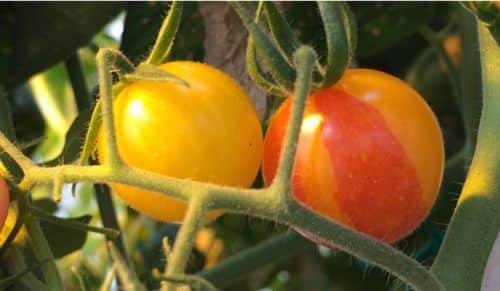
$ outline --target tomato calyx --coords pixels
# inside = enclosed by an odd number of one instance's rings
[[[189,88],[190,84],[185,80],[175,75],[164,70],[157,66],[145,63],[142,63],[137,67],[133,73],[126,74],[122,77],[123,81],[127,82],[144,81],[165,82],[169,82],[181,85]]]

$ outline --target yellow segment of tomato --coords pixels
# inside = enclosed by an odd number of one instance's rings
[[[262,157],[263,147],[263,137],[257,113],[249,97],[237,83],[224,73],[205,64],[187,61],[178,61],[162,64],[160,68],[185,80],[189,86],[166,82],[139,81],[126,86],[114,101],[114,111],[118,150],[125,163],[132,166],[167,176],[238,187],[247,187],[251,185],[258,171]],[[164,221],[182,221],[187,207],[185,203],[165,195],[128,186],[116,184],[112,186],[115,192],[133,208],[156,219]],[[103,150],[104,144],[101,131],[98,143],[99,158],[102,163],[106,161]],[[209,216],[214,218],[221,212],[212,212]]]
[[[0,230],[3,228],[7,215],[9,207],[9,194],[7,186],[5,181],[1,176],[0,179]]]
[[[412,232],[425,218],[436,199],[442,178],[444,165],[444,145],[439,125],[435,116],[424,100],[417,92],[400,80],[382,72],[366,69],[349,69],[334,87],[322,90],[308,97],[295,160],[292,188],[295,198],[314,211],[386,242],[395,242]],[[275,114],[266,134],[264,150],[263,172],[265,183],[270,184],[275,175],[291,110],[291,98],[288,98]]]

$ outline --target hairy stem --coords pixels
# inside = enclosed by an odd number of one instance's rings
[[[116,57],[112,50],[106,49],[101,49],[96,56],[99,79],[99,90],[101,98],[102,108],[104,141],[106,145],[104,154],[107,158],[108,164],[111,168],[120,166],[123,163],[119,155],[118,150],[113,113],[112,86],[111,72],[112,66]]]
[[[285,139],[284,148],[280,156],[280,161],[275,179],[272,187],[276,186],[283,195],[290,186],[294,163],[295,159],[294,160],[301,128],[302,120],[306,104],[306,99],[310,91],[312,79],[312,73],[316,58],[314,51],[312,48],[304,46],[298,49],[294,56],[297,69],[297,77],[295,85],[295,93],[293,99],[292,111]]]
[[[183,274],[189,258],[196,235],[204,220],[204,216],[206,209],[203,196],[193,196],[189,202],[187,211],[179,232],[176,237],[173,251],[167,259],[167,265],[164,274],[166,277],[173,275]],[[162,290],[175,290],[175,284],[167,281],[162,281]]]

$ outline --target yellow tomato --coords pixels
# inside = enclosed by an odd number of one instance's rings
[[[125,163],[132,166],[167,176],[238,187],[247,187],[251,185],[258,171],[262,157],[263,147],[263,138],[260,124],[255,108],[247,95],[237,83],[224,73],[205,64],[187,61],[177,61],[164,64],[159,67],[185,80],[189,86],[166,82],[137,81],[127,86],[114,100],[114,110],[118,150]],[[147,191],[124,185],[114,184],[111,188],[133,208],[156,219],[164,221],[181,221],[185,215],[186,203],[162,194]],[[106,157],[102,149],[105,145],[101,133],[98,142],[99,160],[105,163]],[[221,212],[213,212],[208,215],[213,218]]]

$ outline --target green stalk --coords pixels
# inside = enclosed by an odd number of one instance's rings
[[[47,282],[48,289],[53,291],[64,290],[64,285],[53,256],[47,241],[40,227],[39,223],[36,218],[29,216],[25,218],[25,227],[29,234],[31,244],[36,258],[38,262],[49,261],[41,265],[42,272]]]
[[[31,207],[30,209],[34,216],[41,220],[43,220],[53,224],[86,232],[92,232],[102,234],[109,238],[114,239],[118,238],[120,233],[117,230],[109,228],[102,228],[90,226],[86,224],[71,220],[65,219],[60,218],[53,215],[35,207]]]
[[[49,291],[48,286],[41,282],[32,272],[39,269],[41,265],[47,263],[47,260],[39,262],[35,266],[27,267],[25,261],[24,256],[20,246],[13,245],[9,249],[5,256],[5,261],[8,262],[8,271],[15,274],[11,276],[0,280],[6,284],[0,283],[0,291],[8,288],[10,283],[16,283],[22,286],[27,290],[45,291]],[[14,282],[10,282],[9,278],[14,278]]]
[[[500,49],[485,25],[481,23],[478,26],[481,60],[483,91],[483,106],[476,148],[468,175],[443,243],[433,266],[432,270],[448,290],[461,291],[480,290],[484,269],[491,250],[500,228],[500,164],[499,160],[500,150],[498,143],[500,139],[500,129],[498,118],[500,111],[500,84],[498,76],[500,76]]]
[[[169,55],[173,46],[182,15],[183,6],[182,1],[173,1],[168,14],[162,25],[157,37],[156,41],[150,54],[145,63],[156,65],[161,64]]]
[[[163,276],[168,277],[172,275],[176,275],[183,274],[191,253],[192,248],[197,233],[204,221],[204,215],[206,212],[205,202],[203,196],[194,196],[189,203],[186,214],[180,229],[176,237],[174,247],[167,259],[167,265]],[[161,290],[170,290],[174,291],[176,284],[168,281],[163,281]]]
[[[106,237],[107,242],[113,242],[122,256],[129,266],[132,266],[132,262],[125,246],[123,234],[120,230],[120,226],[118,222],[116,211],[114,205],[113,200],[109,186],[105,185],[101,185],[95,184],[94,188],[99,211],[101,217],[102,225],[107,228],[112,229],[118,232],[118,236],[114,238]]]
[[[416,290],[425,291],[443,291],[449,289],[444,289],[437,279],[419,263],[388,244],[382,243],[370,237],[349,229],[309,210],[305,208],[296,202],[290,205],[286,214],[280,220],[288,222],[290,226],[297,228],[309,235],[319,238],[324,242],[355,256],[365,261],[382,268],[401,279]]]
[[[117,143],[113,112],[112,84],[111,71],[115,62],[116,55],[113,50],[107,49],[101,49],[97,54],[96,59],[99,77],[99,93],[101,97],[102,119],[104,142],[106,146],[103,153],[107,158],[107,165],[111,168],[119,168],[123,163],[119,155]]]
[[[123,238],[118,221],[112,198],[108,186],[100,185],[94,185],[94,190],[96,194],[96,198],[102,223],[105,228],[106,240],[114,242],[117,246],[122,255],[126,258],[127,262],[131,265],[130,259],[126,250]],[[90,94],[86,85],[84,73],[82,68],[79,64],[78,55],[74,55],[77,59],[70,62],[67,61],[66,65],[70,74],[70,80],[78,106],[79,112],[84,108],[90,108],[91,104]],[[81,156],[80,163],[88,161],[94,149],[98,131],[101,121],[100,102],[98,102],[95,107],[93,112],[86,137],[86,141]],[[123,64],[122,68],[125,72],[129,72],[133,67],[129,61],[123,56],[119,54],[115,57],[119,64]],[[114,86],[112,90],[113,97],[123,86],[119,84]],[[57,188],[57,179],[54,183],[54,188]],[[63,183],[59,180],[61,187]],[[99,229],[92,228],[94,231]],[[84,227],[88,227],[86,224]]]
[[[297,147],[299,137],[302,123],[303,114],[305,110],[306,103],[306,99],[309,94],[311,88],[313,68],[316,60],[316,56],[314,51],[311,47],[301,46],[296,52],[294,58],[297,69],[297,77],[295,85],[295,94],[292,106],[292,111],[288,127],[282,152],[280,156],[280,161],[272,187],[278,187],[283,195],[287,193],[290,186]]]

